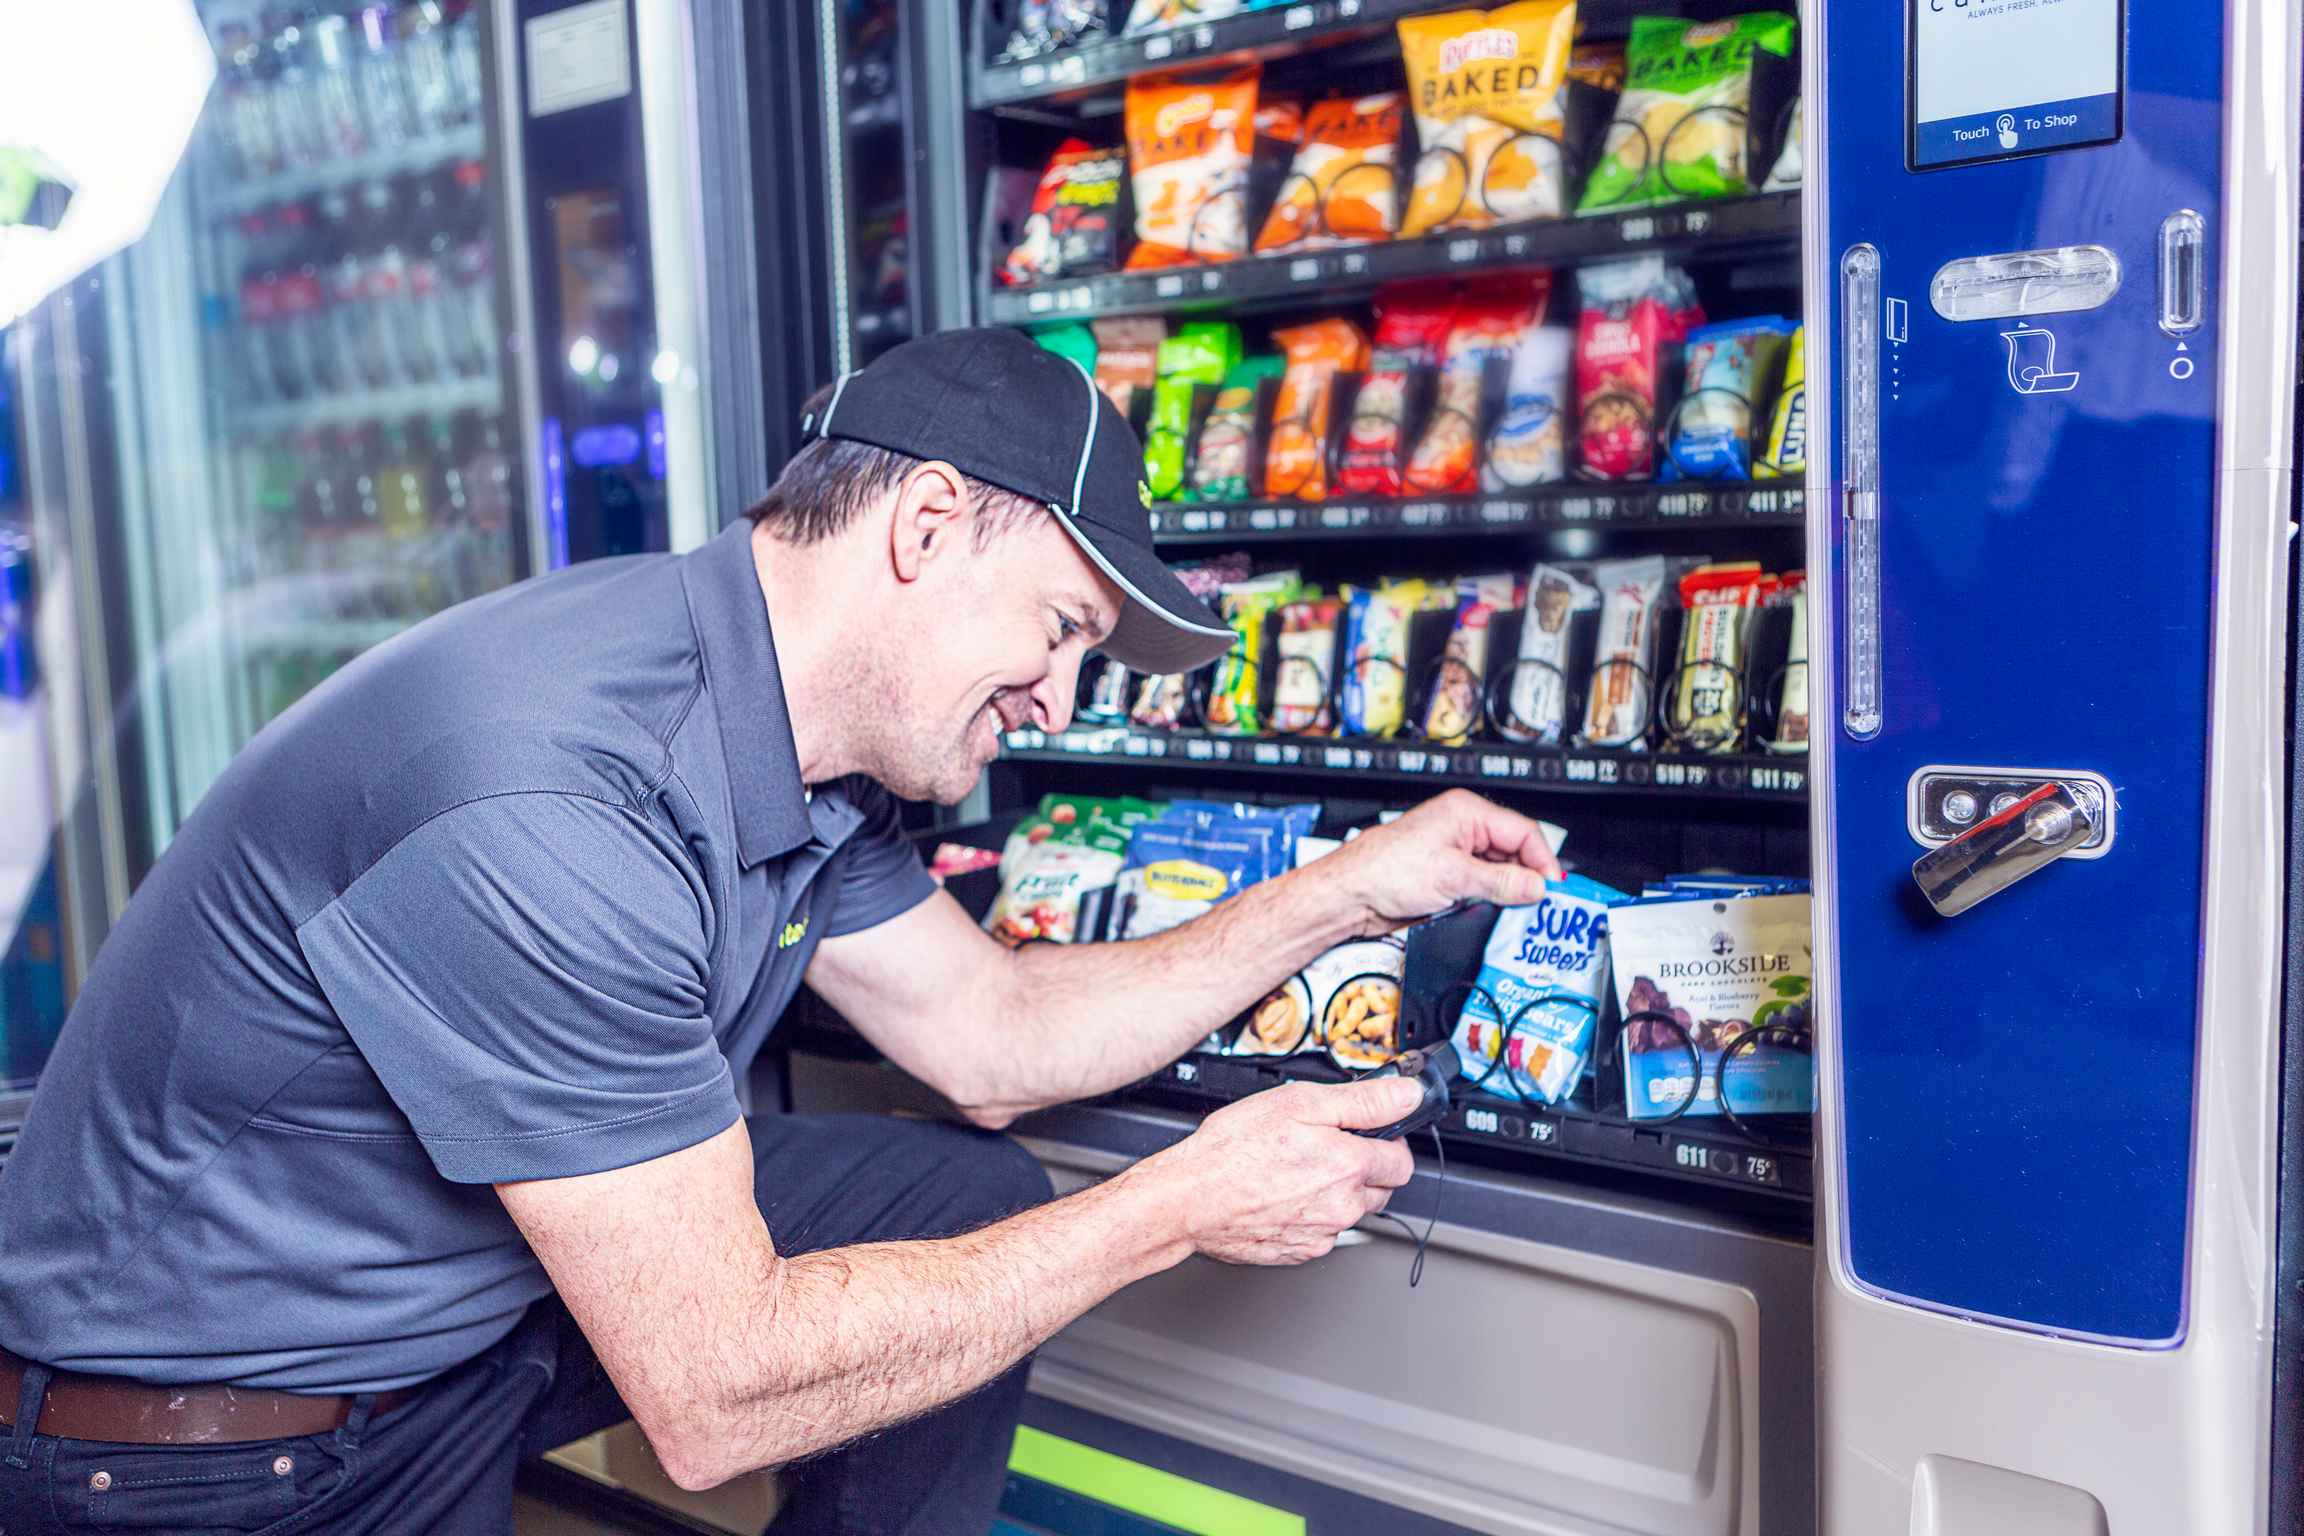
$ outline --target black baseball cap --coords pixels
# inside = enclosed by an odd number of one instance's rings
[[[1043,503],[1091,561],[1124,593],[1123,612],[1101,649],[1130,669],[1158,675],[1190,671],[1221,656],[1233,644],[1234,632],[1192,595],[1154,550],[1141,441],[1080,365],[1049,351],[1014,329],[988,327],[938,332],[902,343],[836,382],[821,411],[803,418],[804,434],[864,443],[922,460],[942,460],[971,477]]]

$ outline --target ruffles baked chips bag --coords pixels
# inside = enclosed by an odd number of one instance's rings
[[[1236,259],[1248,249],[1247,187],[1254,146],[1259,70],[1253,62],[1220,75],[1198,79],[1144,75],[1129,82],[1125,103],[1125,128],[1135,201],[1137,243],[1126,264],[1129,270]]]
[[[1462,10],[1404,19],[1397,23],[1422,147],[1401,232],[1407,238],[1438,229],[1481,229],[1504,223],[1561,216],[1569,207],[1562,145],[1566,123],[1561,95],[1575,36],[1575,0],[1520,0],[1492,11]]]

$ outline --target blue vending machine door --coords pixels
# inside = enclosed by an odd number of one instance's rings
[[[2200,325],[2176,335],[2161,325],[2162,225],[2181,213],[2213,230],[2220,206],[2222,19],[2216,7],[2160,0],[2062,0],[2028,8],[1997,0],[1854,0],[1828,6],[1828,248],[1846,296],[1838,359],[1869,376],[1841,393],[1834,472],[1858,499],[1843,523],[1834,591],[1842,710],[1823,738],[1832,760],[1846,1272],[1884,1298],[2061,1335],[2157,1346],[2181,1339],[2197,1019],[2215,447],[2216,292]],[[1955,778],[1948,827],[1979,824],[2036,769],[2111,788],[2101,857],[2060,858],[1958,917],[1933,911],[1912,877],[1932,767],[2015,771],[2007,785]],[[1903,60],[1904,92],[1851,90]]]

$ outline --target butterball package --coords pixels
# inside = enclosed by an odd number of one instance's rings
[[[1592,1049],[1598,1012],[1607,990],[1610,962],[1609,909],[1630,899],[1626,894],[1578,874],[1552,884],[1535,904],[1501,909],[1490,935],[1473,991],[1455,1021],[1453,1040],[1464,1076],[1500,1096],[1556,1103],[1574,1089]]]
[[[1747,1033],[1766,1026],[1808,1029],[1813,979],[1809,895],[1777,894],[1718,899],[1642,901],[1617,907],[1609,914],[1615,992],[1625,1021],[1624,1060],[1627,1113],[1633,1120],[1669,1118],[1684,1105],[1689,1116],[1718,1115],[1723,1079],[1731,1107],[1739,1116],[1813,1112],[1813,1054],[1769,1037],[1739,1052],[1723,1072],[1722,1057]]]

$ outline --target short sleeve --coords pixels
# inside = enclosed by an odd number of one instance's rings
[[[739,1116],[730,1073],[705,1009],[714,915],[677,842],[637,814],[605,801],[552,792],[485,798],[444,813],[418,827],[296,931],[300,946],[330,1004],[445,1178],[465,1184],[563,1177],[630,1165],[692,1146],[723,1130]]]
[[[845,780],[845,788],[862,813],[862,820],[840,848],[835,900],[826,937],[837,937],[866,930],[895,918],[925,900],[936,888],[900,823],[898,802],[886,789],[867,779]]]

